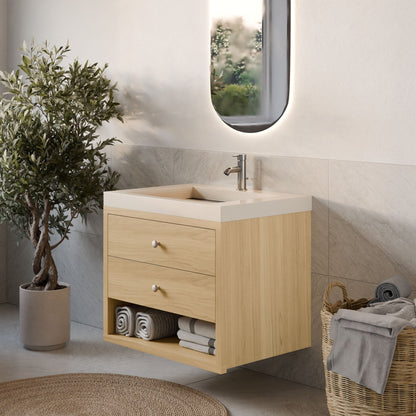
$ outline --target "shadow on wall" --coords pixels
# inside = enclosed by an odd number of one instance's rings
[[[120,179],[117,185],[117,189],[123,189],[156,186],[167,185],[172,184],[174,149],[147,147],[135,145],[117,145],[108,149],[107,154],[109,158],[109,163],[112,169],[120,172]]]
[[[123,142],[126,144],[150,144],[157,147],[167,143],[171,143],[173,147],[177,141],[173,135],[172,130],[172,126],[178,125],[178,119],[183,125],[189,115],[185,114],[190,110],[182,100],[183,92],[174,89],[171,84],[159,81],[155,82],[151,80],[138,80],[137,78],[125,76],[119,78],[128,79],[118,86],[119,90],[117,98],[119,99],[124,116],[125,122],[123,126]],[[187,100],[191,99],[187,93]]]

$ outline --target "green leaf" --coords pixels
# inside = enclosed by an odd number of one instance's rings
[[[100,139],[97,129],[104,123],[114,118],[122,120],[120,106],[114,99],[115,86],[103,73],[107,66],[100,67],[98,63],[80,63],[77,59],[64,66],[66,55],[70,50],[69,45],[63,46],[36,45],[32,42],[29,47],[24,43],[20,66],[21,71],[0,72],[0,80],[7,90],[0,103],[0,219],[8,222],[22,235],[26,235],[33,218],[25,197],[27,191],[40,211],[45,207],[44,199],[48,198],[52,208],[49,219],[50,236],[66,238],[74,217],[78,215],[85,216],[102,206],[102,192],[114,188],[119,175],[110,172],[105,151],[106,147],[115,144],[117,139]]]

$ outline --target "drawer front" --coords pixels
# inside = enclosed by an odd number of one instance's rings
[[[143,263],[118,258],[108,257],[108,297],[162,310],[178,314],[215,322],[215,277]],[[151,288],[154,284],[160,287],[155,293]]]
[[[204,274],[215,275],[215,230],[174,224],[113,215],[108,216],[108,254],[112,256],[195,272]],[[156,241],[160,244],[153,248],[152,241]]]

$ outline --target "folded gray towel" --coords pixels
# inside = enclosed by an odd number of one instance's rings
[[[116,307],[115,311],[116,313],[115,317],[116,321],[115,324],[115,328],[116,334],[128,336],[133,336],[135,327],[135,318],[136,314],[140,308],[140,307],[129,305],[131,306],[122,306]]]
[[[370,303],[382,302],[390,300],[401,297],[408,297],[411,292],[411,286],[409,282],[404,278],[400,276],[394,276],[379,284],[376,288],[375,293],[375,299]]]
[[[205,321],[187,317],[180,317],[178,321],[179,329],[195,334],[202,335],[202,336],[215,339],[216,338],[215,333],[215,324],[210,322]]]
[[[381,394],[384,392],[394,353],[398,334],[406,326],[416,327],[416,318],[409,320],[390,315],[382,315],[375,313],[340,309],[333,317],[331,323],[330,337],[335,341],[327,360],[327,369],[342,375]]]
[[[178,338],[181,340],[192,342],[201,345],[215,348],[216,344],[216,340],[212,338],[205,337],[197,334],[193,334],[187,331],[181,330],[180,329],[177,333]]]
[[[191,342],[182,340],[180,340],[179,344],[180,346],[204,353],[206,353],[210,355],[216,355],[216,349],[212,347],[206,346],[205,346]]]
[[[401,297],[399,298],[384,302],[380,302],[372,304],[370,306],[360,309],[361,312],[382,315],[388,315],[408,320],[409,321],[416,317],[416,309],[415,300]]]
[[[154,340],[175,335],[178,329],[178,319],[177,315],[160,310],[148,308],[144,310],[137,312],[135,320],[136,324],[134,335],[145,340]]]

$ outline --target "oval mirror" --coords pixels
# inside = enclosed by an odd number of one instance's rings
[[[225,123],[237,130],[247,132],[256,132],[268,128],[280,118],[287,106],[289,89],[289,50],[290,4],[289,0],[210,0],[211,17],[211,100],[216,111]]]

